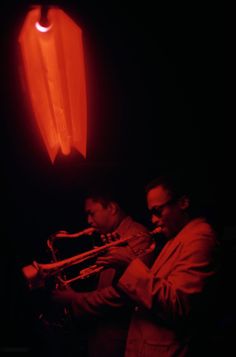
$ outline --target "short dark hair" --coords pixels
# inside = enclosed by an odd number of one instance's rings
[[[89,192],[85,197],[85,199],[92,199],[94,201],[101,203],[101,204],[103,207],[107,207],[109,203],[114,202],[115,202],[119,205],[117,201],[111,196],[108,194],[103,193]]]
[[[189,199],[190,205],[188,211],[191,217],[202,216],[208,218],[211,213],[207,206],[204,195],[205,189],[204,191],[202,185],[197,178],[191,175],[191,173],[188,174],[184,173],[176,173],[172,174],[167,173],[159,176],[148,183],[145,188],[145,192],[146,194],[151,190],[158,186],[163,186],[170,194],[173,199],[178,199],[186,195]]]
[[[145,189],[146,194],[151,190],[156,187],[158,186],[162,186],[167,190],[169,191],[170,195],[174,198],[179,198],[185,195],[188,196],[190,195],[190,187],[189,183],[184,176],[170,175],[162,175],[158,177],[149,182],[146,186]]]
[[[105,180],[103,183],[99,182],[100,183],[95,183],[89,188],[84,192],[84,199],[89,199],[89,198],[102,204],[104,206],[102,207],[107,207],[109,203],[114,202],[121,208],[125,207],[124,206],[121,193],[118,189],[118,187],[111,182],[107,183]]]

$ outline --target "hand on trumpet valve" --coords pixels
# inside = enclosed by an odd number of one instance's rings
[[[120,235],[116,232],[113,233],[103,234],[102,233],[100,237],[103,243],[104,244],[108,244],[119,239],[120,237]]]
[[[76,293],[72,288],[68,287],[66,287],[66,288],[62,290],[60,289],[54,289],[51,294],[51,300],[59,304],[66,305],[70,304],[74,300]]]
[[[134,255],[131,250],[128,246],[114,246],[116,247],[111,247],[108,249],[106,254],[101,256],[97,258],[96,263],[96,265],[101,266],[113,266],[113,267],[126,269],[130,262],[134,259]]]

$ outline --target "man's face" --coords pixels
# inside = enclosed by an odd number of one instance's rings
[[[113,222],[113,218],[111,206],[108,203],[108,207],[104,207],[101,203],[90,198],[89,198],[85,200],[85,211],[87,215],[87,220],[90,225],[96,229],[101,233],[108,233],[111,231]]]
[[[167,190],[161,185],[150,190],[147,195],[147,205],[151,215],[151,220],[155,227],[160,227],[163,234],[168,238],[175,236],[180,230],[186,222],[186,215],[185,210],[188,205],[188,202],[184,202],[184,197],[177,200],[173,200],[168,190]]]

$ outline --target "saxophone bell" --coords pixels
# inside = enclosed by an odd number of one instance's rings
[[[28,286],[30,290],[37,288],[44,288],[45,286],[45,277],[43,273],[40,268],[39,264],[35,261],[33,261],[31,265],[28,265],[22,268],[22,273],[25,279],[28,283]]]

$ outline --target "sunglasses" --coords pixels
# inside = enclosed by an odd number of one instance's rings
[[[151,216],[154,215],[158,217],[161,217],[164,209],[166,207],[169,205],[170,205],[176,201],[176,199],[172,198],[163,204],[159,206],[154,206],[151,210],[150,208],[149,212]]]

